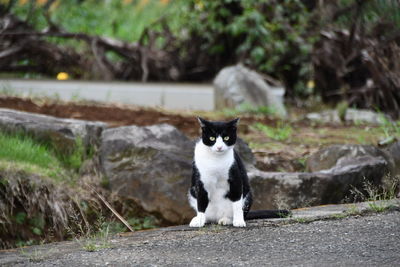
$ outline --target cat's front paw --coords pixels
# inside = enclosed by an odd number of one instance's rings
[[[228,217],[224,217],[222,218],[218,221],[219,226],[220,225],[231,225],[232,223],[232,219],[226,218]]]
[[[191,227],[203,227],[205,224],[206,219],[205,218],[205,214],[203,213],[199,213],[197,216],[192,219],[189,225]]]
[[[233,222],[233,226],[236,227],[246,227],[246,224],[244,220],[234,220]]]

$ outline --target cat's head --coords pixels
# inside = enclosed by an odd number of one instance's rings
[[[199,117],[198,120],[200,124],[202,131],[202,140],[203,144],[209,147],[214,153],[218,154],[222,154],[232,148],[236,142],[237,136],[237,125],[239,118],[227,122],[223,122],[217,121],[218,122],[208,121]]]

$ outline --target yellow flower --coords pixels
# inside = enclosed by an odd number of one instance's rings
[[[171,1],[169,0],[160,0],[160,1],[162,5],[166,5]]]
[[[146,6],[148,4],[149,0],[141,0],[137,6],[137,7],[139,10]]]
[[[28,0],[19,0],[18,4],[20,5],[24,5],[28,3]]]
[[[61,72],[57,74],[57,80],[68,80],[69,78],[69,77],[68,73],[64,72]]]
[[[41,6],[47,3],[47,0],[36,0],[36,3]]]
[[[53,2],[50,7],[49,9],[52,13],[55,9],[57,9],[60,4],[60,0],[56,0],[58,1]]]
[[[311,89],[313,89],[315,86],[315,82],[313,80],[309,80],[307,83],[307,87]]]

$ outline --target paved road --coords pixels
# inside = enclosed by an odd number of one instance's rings
[[[213,226],[197,230],[182,227],[166,228],[154,231],[140,232],[117,238],[111,242],[113,248],[105,249],[95,252],[87,252],[80,248],[68,249],[73,243],[60,243],[60,246],[50,245],[40,252],[31,251],[25,254],[25,258],[17,258],[13,261],[9,261],[9,266],[102,266],[106,265],[115,266],[267,266],[399,266],[400,260],[400,214],[398,210],[385,213],[350,217],[342,219],[318,220],[306,223],[289,223],[285,221],[259,221],[253,222],[243,229]],[[50,257],[45,256],[48,251],[52,251]],[[28,257],[34,259],[36,255],[36,260],[29,262]],[[10,252],[9,259],[12,254],[16,252]]]
[[[128,104],[132,104],[140,106],[159,107],[178,110],[186,109],[191,110],[203,110],[208,111],[214,109],[214,95],[212,85],[206,84],[143,83],[127,82],[93,82],[77,81],[21,80],[4,79],[0,81],[0,96],[3,90],[20,95],[32,96],[30,95],[56,97],[62,100],[68,101],[73,100],[89,100],[103,102],[111,102]]]

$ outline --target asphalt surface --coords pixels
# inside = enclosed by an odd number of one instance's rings
[[[187,110],[203,110],[207,111],[214,110],[214,94],[212,84],[160,83],[117,82],[74,81],[40,80],[12,79],[0,79],[0,93],[3,90],[19,95],[26,96],[41,96],[54,97],[65,101],[78,100],[82,100],[113,103],[119,103],[150,107],[160,107],[168,109]]]
[[[94,252],[85,251],[81,244],[74,242],[63,242],[29,249],[23,252],[15,250],[4,253],[0,252],[0,265],[11,266],[160,266],[399,266],[400,260],[400,213],[398,208],[388,212],[351,216],[344,218],[317,219],[311,222],[300,218],[291,221],[279,220],[267,220],[250,222],[246,228],[236,228],[211,225],[201,229],[192,229],[184,226],[139,232],[118,237],[109,241],[111,247]]]

